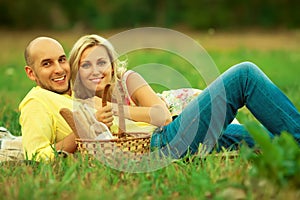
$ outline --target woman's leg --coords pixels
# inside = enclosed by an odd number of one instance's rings
[[[229,124],[222,134],[219,138],[217,143],[216,150],[219,151],[223,148],[231,150],[235,150],[239,149],[242,141],[246,143],[249,147],[254,147],[255,143],[252,137],[242,124]]]
[[[183,111],[173,122],[157,131],[153,135],[151,141],[151,146],[160,148],[164,154],[171,154],[172,157],[178,158],[184,155],[188,149],[192,153],[198,151],[199,143],[203,143],[208,151],[212,149],[218,140],[222,140],[222,137],[227,137],[227,131],[224,131],[234,118],[239,108],[245,105],[258,120],[273,134],[279,134],[283,131],[290,132],[299,142],[300,134],[300,114],[290,101],[269,79],[260,69],[250,62],[244,62],[231,68],[224,73],[204,90],[197,98],[186,107]],[[220,145],[229,146],[240,140],[226,140]],[[237,138],[243,138],[238,133]]]

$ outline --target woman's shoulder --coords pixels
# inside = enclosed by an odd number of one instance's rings
[[[121,79],[123,90],[124,88],[125,96],[128,105],[136,105],[135,101],[132,98],[133,94],[140,88],[148,84],[143,78],[140,74],[132,70],[127,70],[123,75],[122,79]]]
[[[128,70],[123,74],[122,79],[124,81],[128,84],[130,84],[134,83],[136,85],[143,85],[147,84],[147,83],[143,77],[137,72],[132,70]]]
[[[138,75],[138,73],[132,70],[127,70],[127,72],[126,70],[122,76],[122,80],[126,80],[132,75]]]

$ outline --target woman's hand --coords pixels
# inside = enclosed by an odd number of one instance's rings
[[[103,107],[102,107],[96,111],[95,116],[97,120],[103,123],[108,127],[111,127],[113,124],[113,114],[112,107],[110,103],[108,103],[107,106]]]

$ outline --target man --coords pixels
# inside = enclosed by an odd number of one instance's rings
[[[75,136],[71,129],[59,112],[61,108],[68,108],[72,110],[73,105],[71,96],[70,81],[70,67],[63,48],[58,41],[47,37],[38,37],[29,43],[25,50],[25,58],[26,62],[25,71],[30,80],[35,81],[37,86],[31,89],[31,90],[22,101],[19,106],[20,114],[20,122],[22,129],[23,143],[23,147],[25,158],[41,160],[51,160],[54,156],[54,149],[73,153],[76,149]]]

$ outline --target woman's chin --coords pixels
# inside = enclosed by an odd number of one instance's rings
[[[99,85],[92,85],[94,86],[88,85],[90,86],[85,88],[89,88],[88,89],[91,93],[98,94],[96,93],[101,93],[101,91],[103,91],[105,87],[106,86],[101,84]]]

